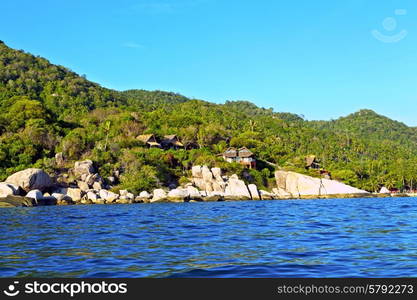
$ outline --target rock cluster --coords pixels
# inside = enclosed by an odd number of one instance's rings
[[[86,204],[111,204],[175,202],[236,200],[264,200],[315,197],[334,195],[364,195],[369,193],[344,184],[334,180],[315,178],[293,172],[281,171],[275,171],[277,187],[270,192],[261,190],[254,184],[248,185],[235,174],[230,176],[223,175],[220,168],[209,168],[205,166],[193,166],[191,171],[192,176],[187,184],[169,189],[158,188],[151,192],[143,191],[136,195],[126,190],[121,190],[117,193],[111,191],[109,185],[114,182],[108,178],[106,182],[97,172],[91,160],[83,160],[75,163],[73,168],[59,178],[64,180],[52,180],[47,173],[40,169],[27,169],[16,173],[7,178],[5,182],[0,182],[0,206],[20,206]]]

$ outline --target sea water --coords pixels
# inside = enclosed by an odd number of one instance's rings
[[[417,276],[417,198],[286,200],[191,203],[170,203],[148,204],[55,206],[24,208],[0,208],[0,277],[32,276],[37,277],[404,277]]]

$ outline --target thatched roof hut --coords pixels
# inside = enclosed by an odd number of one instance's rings
[[[177,148],[181,148],[185,146],[182,144],[177,136],[177,135],[173,134],[175,135],[165,135],[164,138],[161,143],[164,148],[170,148],[172,147]]]
[[[154,134],[143,134],[145,135],[140,135],[136,137],[136,138],[144,143],[150,147],[156,147],[160,148],[161,146],[156,137]]]

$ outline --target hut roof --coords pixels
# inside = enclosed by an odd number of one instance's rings
[[[316,161],[316,156],[314,155],[310,155],[306,157],[306,166],[309,167]]]
[[[169,140],[178,139],[176,135],[174,134],[172,135],[166,135],[165,134],[164,139]]]
[[[253,152],[252,152],[248,149],[245,147],[243,147],[238,150],[238,156],[241,157],[250,157],[254,155]]]
[[[238,153],[236,148],[228,148],[223,154],[223,156],[230,158],[233,158],[238,156]]]
[[[175,135],[165,135],[163,140],[162,143],[166,144],[170,144],[181,147],[185,146],[179,141],[177,135],[173,134]]]
[[[141,135],[137,136],[137,139],[142,141],[142,142],[146,143],[153,137],[155,136],[152,134],[144,134],[146,135]]]

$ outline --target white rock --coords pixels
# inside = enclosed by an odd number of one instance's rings
[[[301,174],[293,172],[281,171],[276,171],[275,176],[277,183],[277,187],[289,193],[294,197],[305,196],[319,196],[324,195],[347,194],[368,194],[368,192],[353,187],[342,183],[335,180],[316,178]]]
[[[87,192],[85,191],[89,190],[89,186],[86,182],[82,181],[78,181],[77,184],[77,185],[82,191]]]
[[[248,188],[253,200],[259,200],[261,199],[257,186],[254,184],[250,184],[249,183]]]
[[[93,162],[90,160],[86,160],[84,161],[79,161],[75,162],[74,167],[74,175],[78,177],[82,177],[80,176],[84,174],[87,175],[94,173],[94,171]]]
[[[192,169],[192,177],[195,178],[203,178],[201,166],[197,165],[198,166],[193,166]]]
[[[249,200],[251,199],[251,195],[246,184],[241,180],[237,178],[239,177],[235,174],[228,179],[227,185],[225,189],[225,197],[226,199],[239,200]]]
[[[94,182],[92,187],[93,187],[94,190],[99,191],[102,189],[103,189],[103,187],[101,183],[99,182]]]
[[[55,198],[58,202],[59,201],[63,200],[66,196],[65,194],[59,193],[52,193],[51,197]]]
[[[128,191],[126,190],[119,190],[120,197],[121,196],[126,196],[128,193]]]
[[[43,199],[44,197],[41,191],[39,190],[32,190],[27,193],[26,197],[31,198],[37,200]]]
[[[0,185],[0,197],[6,197],[10,195],[16,195],[18,192],[19,187],[12,184],[7,183],[3,182],[1,182]]]
[[[95,193],[90,191],[91,192],[89,192],[86,194],[87,198],[88,199],[92,201],[92,202],[96,202],[98,198],[98,197]]]
[[[167,196],[167,198],[171,201],[182,201],[186,200],[189,196],[188,192],[186,189],[182,189],[178,188],[176,189],[170,190]]]
[[[152,202],[161,202],[167,200],[167,193],[162,189],[155,189],[153,192],[153,198],[149,201]]]
[[[52,186],[52,181],[48,174],[40,169],[30,168],[22,171],[17,172],[10,176],[6,179],[6,183],[9,183],[20,187],[27,192],[31,190],[38,189],[43,191]]]
[[[201,169],[202,176],[204,181],[207,182],[211,182],[213,179],[213,175],[210,170],[207,166],[203,166]]]
[[[80,188],[67,188],[66,191],[66,195],[70,197],[73,201],[80,201],[82,199],[83,193]]]
[[[152,196],[146,191],[142,191],[141,193],[140,191],[139,197],[145,199],[150,199]]]
[[[119,198],[119,195],[110,191],[103,189],[99,191],[99,195],[101,199],[105,200],[107,203],[111,203],[115,201]]]
[[[215,167],[211,169],[211,171],[214,177],[217,180],[221,179],[222,181],[222,172],[220,168],[216,167]]]
[[[187,188],[187,192],[190,198],[193,199],[200,199],[201,197],[200,193],[198,189],[192,186],[188,186]]]

